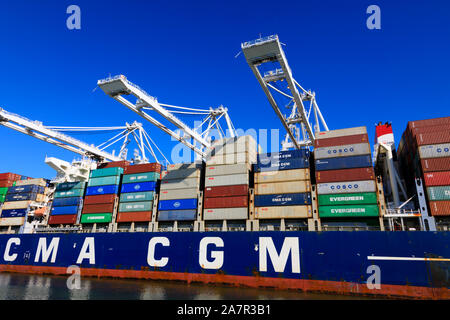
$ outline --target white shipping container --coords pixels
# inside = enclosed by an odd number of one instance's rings
[[[171,172],[170,171],[182,169],[191,169],[195,168],[200,169],[202,168],[203,164],[202,162],[195,162],[193,163],[187,163],[171,164],[167,165],[167,171]]]
[[[199,192],[198,188],[188,188],[184,189],[165,190],[161,190],[159,196],[159,200],[167,200],[186,199],[190,199],[197,198],[198,192]]]
[[[320,132],[315,135],[315,138],[318,139],[332,138],[346,136],[363,134],[367,134],[367,129],[365,126],[350,128],[349,128],[334,130]]]
[[[339,157],[353,156],[371,154],[370,146],[369,143],[361,143],[357,144],[347,145],[327,147],[317,148],[314,151],[314,159],[321,159]]]
[[[167,190],[180,189],[195,188],[199,189],[200,182],[200,178],[189,178],[187,179],[175,179],[171,180],[161,181],[160,190]]]
[[[249,174],[247,173],[245,174],[227,175],[223,175],[210,177],[206,177],[205,182],[205,187],[225,186],[232,185],[238,185],[249,184]]]
[[[24,224],[25,222],[25,218],[23,217],[19,217],[15,218],[0,218],[0,226],[20,226]]]
[[[312,218],[312,208],[308,204],[303,206],[279,206],[259,207],[255,208],[255,218],[260,219],[270,219],[293,218]]]
[[[293,169],[291,170],[269,171],[255,173],[255,183],[267,183],[278,182],[291,181],[310,180],[310,169]]]
[[[203,216],[203,220],[247,220],[248,218],[248,210],[247,206],[242,208],[226,208],[208,209],[204,209]]]
[[[34,185],[43,186],[45,187],[47,185],[46,181],[42,178],[34,178],[36,179],[22,180],[16,181],[16,186]]]
[[[206,164],[209,165],[235,164],[240,163],[256,163],[257,159],[257,153],[255,152],[239,152],[241,153],[223,154],[224,155],[211,156],[207,155],[206,158]]]
[[[274,194],[298,193],[311,192],[310,180],[306,180],[304,181],[289,181],[285,182],[267,183],[255,184],[255,195]]]
[[[362,181],[351,181],[347,182],[325,183],[321,183],[317,184],[317,194],[334,194],[353,193],[372,192],[376,192],[376,186],[374,180],[366,180]]]
[[[450,157],[450,143],[445,143],[443,144],[428,145],[420,146],[419,149],[419,154],[421,159],[430,158]]]
[[[239,164],[219,165],[207,165],[206,168],[205,173],[206,177],[213,176],[225,175],[240,174],[244,174],[248,173],[251,168],[251,164],[247,163],[237,163]]]
[[[162,177],[162,180],[182,179],[189,178],[200,178],[201,172],[201,170],[197,168],[191,168],[187,169],[182,169],[167,171],[165,171]]]
[[[21,209],[28,208],[28,207],[31,203],[31,201],[14,201],[10,202],[5,202],[2,207],[2,210],[13,209]]]

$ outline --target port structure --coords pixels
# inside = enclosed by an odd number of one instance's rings
[[[46,157],[45,162],[57,171],[57,176],[55,181],[59,182],[72,181],[87,181],[89,172],[93,168],[97,162],[112,161],[120,161],[126,159],[127,155],[127,147],[130,141],[130,135],[134,138],[139,148],[136,152],[134,162],[139,163],[144,163],[148,162],[145,151],[146,148],[153,156],[157,162],[159,162],[153,149],[150,142],[153,142],[140,123],[136,122],[122,126],[100,127],[80,127],[46,126],[41,121],[33,121],[19,115],[9,112],[4,109],[0,108],[0,124],[6,127],[73,152],[83,157],[81,161],[75,160],[71,163],[63,160],[52,157]],[[111,138],[97,146],[83,142],[61,132],[65,131],[77,132],[84,131],[84,132],[101,131],[108,132],[121,130]],[[106,149],[122,141],[119,155],[115,155],[114,149],[112,153],[106,151]]]
[[[135,84],[131,82],[123,75],[106,78],[98,81],[97,84],[106,94],[130,109],[169,135],[175,140],[183,144],[196,153],[198,158],[206,158],[207,154],[206,149],[211,146],[211,136],[212,130],[216,129],[221,139],[226,136],[235,137],[235,129],[228,113],[228,109],[222,106],[215,108],[204,109],[183,107],[160,103],[155,97],[151,96],[145,91]],[[174,114],[197,115],[204,116],[197,127],[191,128]],[[151,111],[156,113],[168,122],[175,126],[175,129],[171,129],[166,125],[156,119],[146,111]],[[218,121],[224,117],[228,129],[225,132]],[[135,104],[125,97],[131,95],[136,98]],[[206,124],[206,129],[202,128]]]
[[[325,120],[317,104],[316,100],[315,93],[304,89],[294,78],[277,35],[273,35],[242,43],[241,48],[248,64],[256,77],[267,97],[271,105],[287,132],[284,141],[282,141],[282,150],[287,150],[293,148],[299,149],[303,147],[308,147],[314,145],[315,135],[321,131],[320,124],[322,124],[325,131],[329,130]],[[275,99],[275,95],[289,99],[285,107],[289,113],[288,117],[283,112],[282,104]],[[311,112],[314,112],[314,125],[312,125]],[[309,101],[309,107],[306,111],[305,104]]]

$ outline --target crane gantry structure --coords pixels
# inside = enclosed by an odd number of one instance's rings
[[[210,138],[212,130],[215,129],[221,138],[225,137],[227,131],[230,137],[235,137],[235,129],[231,120],[228,114],[228,109],[222,106],[214,109],[212,108],[207,109],[189,108],[160,103],[155,97],[151,96],[137,85],[131,82],[123,75],[119,75],[103,79],[98,81],[98,85],[106,94],[127,107],[163,131],[195,152],[199,157],[204,158],[207,156],[206,150],[211,144]],[[205,117],[196,128],[191,128],[174,114],[200,115]],[[150,115],[147,111],[153,111],[161,116],[170,123],[175,126],[175,129],[171,129]],[[228,129],[225,132],[218,121],[224,117]],[[124,97],[130,95],[136,98],[135,103]],[[205,124],[207,129],[202,129]],[[176,132],[181,131],[181,133]]]
[[[292,71],[288,64],[285,54],[277,35],[273,35],[242,43],[241,48],[246,60],[264,91],[272,107],[282,123],[287,132],[284,141],[282,141],[282,150],[312,146],[315,138],[315,134],[321,131],[320,124],[322,124],[325,131],[328,131],[328,127],[316,102],[315,93],[305,89],[293,78]],[[284,106],[290,111],[288,116],[283,114],[281,103],[276,100],[274,96],[275,93],[289,99],[288,103]],[[314,112],[314,126],[312,125],[311,112]],[[307,111],[304,104],[309,101],[309,108]],[[270,69],[265,72],[264,69]]]

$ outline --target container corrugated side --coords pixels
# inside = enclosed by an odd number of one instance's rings
[[[445,131],[437,132],[425,133],[417,134],[416,136],[417,146],[426,145],[439,144],[450,143],[450,125]]]
[[[204,209],[203,214],[203,220],[207,221],[216,220],[247,220],[248,218],[248,208],[215,208],[213,209]]]
[[[20,209],[2,209],[1,214],[1,218],[13,218],[22,217],[26,217],[28,210],[28,208],[22,208]]]
[[[131,212],[146,211],[150,211],[152,210],[153,202],[151,201],[143,201],[141,202],[130,202],[120,203],[119,206],[119,212]]]
[[[272,194],[300,193],[311,192],[311,186],[309,181],[291,181],[287,182],[268,183],[260,184],[255,184],[255,195]]]
[[[258,162],[262,162],[265,163],[271,161],[284,160],[288,159],[309,158],[311,152],[307,149],[296,149],[294,150],[290,150],[275,152],[266,153],[262,154],[258,154]]]
[[[450,201],[449,201],[443,200],[445,201],[430,201],[429,204],[432,217],[433,216],[450,216]]]
[[[41,178],[36,178],[34,179],[24,180],[20,180],[16,181],[16,186],[20,186],[31,185],[43,186],[43,187],[47,186],[47,182],[45,179]]]
[[[207,155],[206,158],[206,164],[209,165],[221,165],[225,164],[248,163],[256,163],[257,159],[257,153],[242,152],[240,153],[236,153],[228,154],[213,156]]]
[[[116,221],[119,223],[130,222],[150,222],[152,218],[152,211],[139,211],[137,212],[119,212],[117,215]]]
[[[98,186],[113,185],[119,185],[120,181],[120,176],[107,176],[109,177],[104,177],[90,178],[88,182],[88,187]]]
[[[424,145],[419,147],[419,154],[421,159],[430,158],[450,157],[450,143],[443,143],[445,144],[428,145]]]
[[[435,158],[423,159],[421,160],[421,164],[423,172],[445,171],[450,171],[450,157],[442,157],[440,158]]]
[[[126,202],[148,201],[153,201],[155,192],[153,191],[148,191],[146,192],[126,193],[121,194],[120,197],[120,201],[121,203]]]
[[[341,157],[354,156],[371,154],[370,146],[369,143],[360,143],[358,144],[353,144],[338,146],[334,146],[318,148],[314,149],[314,159],[324,159],[328,158]]]
[[[119,186],[117,185],[110,185],[108,186],[103,186],[87,187],[86,192],[86,196],[96,195],[111,194],[117,194],[119,190]],[[83,191],[84,190],[79,190],[81,195],[82,195]]]
[[[81,223],[108,223],[112,221],[112,214],[110,213],[96,213],[92,214],[83,214],[81,217]]]
[[[199,192],[198,188],[188,188],[186,189],[162,190],[160,191],[159,198],[161,200],[167,200],[184,199],[188,199],[197,198]]]
[[[141,192],[154,191],[156,187],[156,182],[150,182],[144,182],[130,183],[122,184],[121,191],[123,193],[137,192]]]
[[[271,219],[292,218],[312,218],[312,211],[311,206],[307,205],[303,205],[301,206],[277,206],[259,207],[255,208],[255,218],[260,219]]]
[[[24,186],[15,186],[8,188],[7,194],[22,193],[36,193],[43,194],[45,190],[46,189],[42,186],[32,185],[26,185]]]
[[[450,185],[448,186],[428,187],[426,188],[429,200],[432,201],[446,200],[450,200]]]
[[[211,146],[214,147],[218,147],[226,145],[232,145],[239,146],[243,148],[247,146],[254,146],[254,147],[256,151],[256,146],[257,144],[255,138],[249,135],[244,135],[246,136],[240,136],[228,138],[217,139],[213,141],[212,140]]]
[[[114,203],[117,197],[117,195],[115,194],[107,194],[103,195],[98,195],[86,196],[84,199],[84,204],[87,205],[93,204],[97,204]]]
[[[245,195],[244,196],[226,197],[221,197],[205,198],[204,203],[204,208],[208,209],[217,208],[229,208],[248,207],[248,197],[249,196]]]
[[[339,206],[319,206],[319,216],[322,218],[345,217],[375,217],[379,216],[379,210],[378,205],[341,205]]]
[[[262,158],[261,161],[254,165],[254,172],[274,171],[283,170],[302,169],[309,168],[309,159],[305,158],[300,158],[296,159],[285,159],[269,161],[265,161]]]
[[[317,183],[338,182],[355,181],[359,181],[375,179],[375,173],[373,167],[367,168],[360,168],[344,169],[334,170],[316,171],[316,179]]]
[[[147,172],[156,172],[160,173],[162,168],[161,164],[157,163],[149,163],[145,164],[139,164],[131,165],[124,167],[124,174],[131,174]]]
[[[65,191],[79,189],[83,189],[83,191],[86,187],[86,182],[67,182],[63,183],[57,184],[56,189],[56,191]]]
[[[13,185],[15,181],[13,180],[0,180],[0,187],[3,188],[7,188],[13,186]]]
[[[290,193],[288,194],[282,194],[260,195],[256,195],[254,201],[256,207],[279,206],[303,205],[311,205],[311,193]]]
[[[126,183],[145,182],[156,182],[160,177],[160,173],[154,172],[148,172],[146,173],[129,174],[123,175],[122,182],[122,183]]]
[[[112,213],[114,209],[114,203],[107,203],[105,204],[96,204],[84,205],[82,211],[83,214],[96,213]]]
[[[16,194],[7,194],[5,197],[5,202],[14,201],[32,201],[43,202],[45,198],[45,196],[41,194],[33,193],[18,193]]]
[[[131,164],[130,162],[125,160],[121,160],[121,161],[108,162],[102,163],[98,165],[98,169],[110,168],[117,167],[125,168],[126,166],[130,166]]]
[[[201,175],[201,170],[196,168],[191,168],[189,169],[182,169],[169,171],[165,171],[165,172],[162,178],[163,181],[167,180],[186,179],[191,178],[195,178],[200,179]]]
[[[342,157],[321,159],[315,160],[315,167],[316,171],[332,170],[347,169],[372,167],[372,162],[371,155],[364,155],[360,156],[356,156]]]
[[[78,215],[76,214],[72,215],[52,215],[49,217],[48,224],[51,225],[57,225],[61,224],[65,225],[70,224],[74,224],[78,221],[77,220]]]
[[[25,218],[23,217],[20,217],[16,218],[0,218],[0,226],[20,226],[24,225],[25,221]]]
[[[194,199],[183,199],[167,200],[163,200],[159,201],[158,210],[183,210],[196,209],[198,200],[197,198],[192,198]]]
[[[181,170],[190,169],[202,169],[204,165],[204,163],[202,162],[194,162],[192,163],[185,163],[171,164],[167,165],[167,171]]]
[[[443,171],[441,172],[433,172],[425,173],[424,176],[424,180],[425,186],[445,186],[450,185],[450,171]]]
[[[255,183],[267,183],[276,182],[293,181],[306,180],[310,180],[310,169],[293,169],[291,170],[269,171],[260,172],[256,172],[254,176]]]
[[[206,166],[205,173],[206,177],[223,175],[244,174],[248,173],[251,168],[251,165],[246,163],[238,163],[240,164],[220,165],[212,165]]]
[[[248,184],[249,182],[249,174],[247,173],[245,174],[228,175],[214,176],[206,177],[205,182],[205,187],[223,186],[234,185]]]
[[[205,198],[210,197],[222,197],[233,196],[248,195],[249,191],[249,187],[247,183],[242,185],[221,186],[215,187],[206,187],[204,192],[204,196]]]
[[[361,193],[335,194],[322,194],[318,196],[318,202],[319,206],[324,205],[324,206],[329,205],[349,205],[372,204],[377,204],[377,194],[374,192],[363,192]]]
[[[425,119],[426,120],[409,121],[407,125],[407,128],[411,130],[411,129],[416,128],[431,126],[446,125],[450,125],[450,117],[439,117],[441,118]]]
[[[374,180],[368,180],[364,181],[349,181],[345,182],[325,183],[321,183],[317,184],[317,192],[320,196],[320,194],[342,194],[346,193],[365,192],[376,192],[376,185]]]
[[[185,179],[181,179],[165,180],[161,181],[160,190],[168,190],[181,189],[196,188],[198,189],[200,185],[200,179],[196,178],[189,178]]]
[[[318,140],[332,138],[348,136],[362,134],[367,134],[367,129],[364,125],[360,127],[346,128],[342,129],[332,130],[319,132],[315,135],[315,139]]]
[[[32,201],[15,201],[13,202],[8,202],[4,203],[1,209],[5,210],[6,209],[17,209],[28,208]]]
[[[7,173],[0,173],[0,180],[20,180],[21,178],[21,176],[20,175],[9,172]]]
[[[369,142],[367,134],[359,134],[355,135],[339,137],[322,139],[316,139],[314,143],[314,147],[317,148],[336,146],[354,144],[363,143],[367,143]]]
[[[54,198],[73,197],[79,197],[83,196],[84,192],[84,190],[82,189],[72,189],[74,190],[62,191],[56,191],[54,194]],[[94,188],[98,188],[96,187],[91,187]]]
[[[51,215],[65,215],[78,214],[79,212],[80,207],[78,206],[64,206],[60,207],[52,207],[50,213],[51,211]],[[84,208],[86,207],[88,206],[84,206]]]
[[[0,187],[0,195],[5,195],[7,193],[8,187]]]
[[[197,211],[198,210],[195,209],[191,210],[178,210],[160,211],[158,212],[158,216],[157,220],[160,221],[191,221],[196,220],[197,216]]]
[[[64,206],[78,206],[83,202],[83,198],[81,197],[70,197],[66,198],[58,198],[54,199],[52,205],[53,207]]]
[[[114,176],[119,176],[124,173],[124,169],[120,167],[112,167],[108,168],[92,170],[89,175],[90,179],[92,178],[96,178]]]

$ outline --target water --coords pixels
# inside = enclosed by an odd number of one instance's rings
[[[0,273],[0,300],[233,300],[325,300],[370,299],[362,297],[307,293],[296,291],[289,291],[268,289],[241,288],[200,284],[188,284],[184,282],[155,281],[151,280],[116,279],[81,278],[80,289],[69,290],[67,286],[67,277],[61,276],[16,274],[12,273]]]

